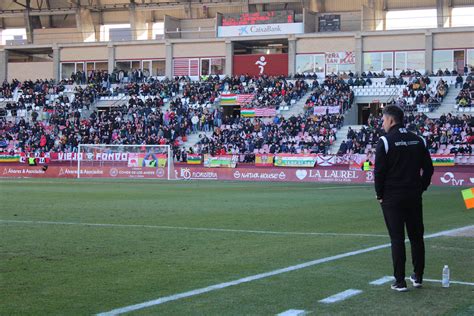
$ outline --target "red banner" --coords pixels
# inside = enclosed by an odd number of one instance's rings
[[[233,74],[236,75],[244,74],[248,74],[252,76],[256,76],[264,74],[267,75],[288,75],[288,54],[253,54],[251,55],[234,55],[233,60]]]
[[[167,168],[152,168],[146,167],[132,168],[124,166],[122,167],[98,166],[96,167],[81,167],[80,174],[80,178],[148,178],[167,179]],[[0,169],[0,177],[9,177],[22,178],[26,177],[41,178],[77,178],[77,167],[63,166],[50,166],[45,170],[40,166],[17,165],[19,166],[11,167],[6,166]]]
[[[211,169],[203,167],[185,166],[179,166],[175,168],[175,178],[186,180],[217,180],[250,181],[295,182],[340,183],[354,184],[373,183],[374,176],[372,171],[365,172],[360,170],[349,170],[329,168],[320,169],[314,168],[251,168],[241,167],[233,169],[227,168],[217,168]],[[128,178],[167,179],[167,168],[141,168],[107,167],[88,167],[81,170],[81,178]],[[21,164],[11,167],[7,163],[0,170],[0,177],[7,178],[77,178],[77,168],[71,167],[50,166],[45,172],[40,166],[34,167]],[[432,180],[433,185],[454,187],[467,186],[474,186],[474,171],[470,172],[452,170],[454,171],[435,171]]]

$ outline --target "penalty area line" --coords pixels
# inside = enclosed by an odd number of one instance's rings
[[[169,302],[178,300],[221,289],[270,277],[276,275],[298,270],[312,266],[334,261],[345,258],[378,250],[390,247],[390,243],[380,245],[348,252],[328,257],[322,258],[296,265],[259,274],[246,277],[232,281],[221,283],[198,289],[163,297],[141,303],[114,309],[110,311],[97,314],[97,316],[105,316],[118,315],[146,308],[163,304]],[[462,231],[468,229],[474,228],[474,225],[473,225],[463,227],[439,232],[425,236],[425,239],[428,239]]]

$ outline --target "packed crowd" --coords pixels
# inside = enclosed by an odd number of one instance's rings
[[[421,77],[412,77],[411,79],[403,90],[402,98],[408,106],[412,106],[415,111],[418,105],[428,106],[430,112],[440,105],[448,92],[448,88],[449,86],[447,82],[441,79],[438,82],[434,88],[430,86],[431,80],[428,76]],[[413,100],[410,104],[407,99],[410,98]]]
[[[72,81],[83,82],[83,74],[79,73],[76,77],[56,83],[51,80],[45,80],[5,83],[2,88],[4,95],[16,90],[19,96],[18,101],[6,103],[9,120],[3,115],[0,125],[0,136],[3,149],[22,151],[76,151],[78,143],[143,144],[171,144],[176,147],[182,143],[191,132],[212,131],[216,126],[220,126],[224,120],[222,111],[215,111],[209,106],[194,107],[190,105],[200,105],[213,104],[224,90],[235,93],[254,93],[259,104],[263,105],[269,103],[271,99],[300,98],[308,87],[303,81],[288,83],[283,78],[262,76],[258,77],[243,76],[229,77],[222,80],[211,76],[202,82],[193,82],[184,77],[161,81],[151,79],[144,82],[137,81],[111,87],[106,81],[106,72],[97,72],[89,78],[87,85],[74,85],[74,91],[66,93],[65,88]],[[121,94],[130,96],[127,102],[118,102],[115,107],[104,111],[93,111],[89,114],[90,105],[100,96],[115,96]],[[164,100],[170,98],[169,110],[162,110]],[[29,115],[17,115],[20,110],[28,111]],[[54,96],[54,100],[49,97]]]
[[[218,155],[227,154],[236,154],[245,155],[245,162],[253,162],[256,153],[327,153],[327,149],[335,140],[336,131],[343,125],[343,115],[305,116],[301,115],[294,116],[286,119],[278,115],[272,122],[265,122],[260,119],[242,119],[239,117],[225,117],[221,126],[215,128],[212,136],[208,137],[204,135],[196,145],[190,148],[191,153]]]
[[[0,150],[27,151],[76,151],[79,143],[139,144],[171,144],[174,148],[176,156],[183,160],[182,149],[178,148],[191,133],[214,132],[210,137],[203,136],[200,142],[189,150],[195,153],[235,153],[247,155],[249,162],[255,152],[278,153],[326,153],[343,121],[342,113],[351,106],[354,96],[349,84],[342,76],[328,76],[322,81],[314,80],[310,85],[302,79],[292,83],[281,77],[253,77],[245,75],[221,78],[211,76],[201,82],[193,82],[184,76],[162,81],[152,79],[130,82],[112,87],[104,80],[106,72],[98,72],[90,76],[87,85],[75,85],[71,93],[65,93],[68,80],[56,83],[52,80],[45,80],[4,82],[0,92],[3,97],[18,95],[17,101],[7,103],[6,108],[14,117],[17,110],[28,110],[32,118],[20,117],[9,121],[3,116],[0,121]],[[298,100],[310,90],[310,94],[306,101],[306,112],[288,119],[278,116],[271,122],[258,119],[244,119],[234,116],[225,116],[223,111],[207,106],[216,102],[223,91],[239,94],[254,94],[255,98],[247,104],[248,107],[275,106],[293,99]],[[461,152],[470,150],[464,144],[472,134],[467,117],[457,118],[449,115],[431,122],[425,116],[409,114],[406,123],[409,127],[430,139],[429,143],[433,151],[438,151],[445,142]],[[349,131],[348,138],[341,146],[339,153],[361,153],[374,146],[381,134],[381,121],[379,117],[369,117],[368,126],[360,131]],[[436,91],[428,91],[429,77],[411,77],[405,92],[419,102],[425,102],[431,98],[442,98],[446,93],[446,83],[440,79]],[[129,99],[113,108],[102,111],[86,111],[99,96],[126,94]],[[472,76],[464,80],[458,100],[460,104],[471,104],[473,89]],[[314,109],[319,106],[334,106],[342,109],[337,113],[331,114],[327,112],[316,115]],[[166,99],[170,99],[169,109],[163,109]],[[425,135],[428,130],[431,134]]]
[[[468,115],[456,116],[451,114],[443,115],[438,119],[431,119],[422,113],[417,114],[409,113],[405,117],[405,127],[409,130],[423,137],[426,141],[430,153],[434,154],[447,152],[454,154],[460,153],[465,154],[472,154],[472,144],[474,144],[473,118]],[[368,120],[367,125],[357,131],[349,128],[346,140],[342,142],[337,154],[354,153],[362,153],[373,152],[379,139],[384,133],[382,126],[382,117],[371,115]]]
[[[349,109],[353,102],[354,98],[354,93],[350,88],[349,84],[344,81],[343,78],[334,76],[327,76],[321,85],[319,85],[318,81],[314,81],[312,86],[313,90],[306,101],[305,106],[308,113],[314,112],[314,107],[323,106],[339,106],[342,113],[348,109]]]
[[[459,107],[462,108],[472,107],[473,105],[474,93],[474,75],[468,75],[463,83],[462,79],[462,76],[459,81],[460,87],[461,85],[461,90],[456,98],[456,102]],[[458,79],[457,82],[458,84]]]

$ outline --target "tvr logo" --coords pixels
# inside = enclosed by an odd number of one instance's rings
[[[440,176],[440,181],[445,184],[449,184],[449,183],[453,186],[462,186],[464,179],[457,180],[452,172],[446,172],[441,178]]]

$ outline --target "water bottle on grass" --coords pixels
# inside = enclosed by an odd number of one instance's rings
[[[449,287],[450,273],[448,265],[445,265],[442,272],[442,286],[443,288],[447,288]]]

